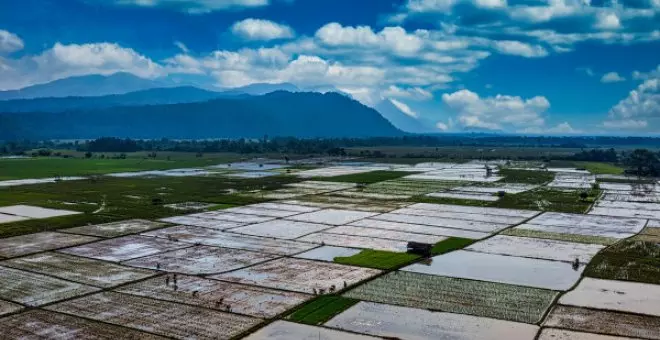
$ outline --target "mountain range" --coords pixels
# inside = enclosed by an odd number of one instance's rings
[[[0,139],[53,139],[94,138],[104,136],[140,138],[226,138],[274,136],[319,137],[357,137],[402,135],[402,131],[420,133],[433,132],[420,121],[403,113],[388,100],[384,100],[372,109],[352,99],[349,95],[332,88],[326,93],[306,92],[292,84],[254,84],[221,92],[180,85],[172,82],[143,79],[126,73],[118,73],[110,76],[88,76],[67,78],[18,90],[0,91]]]

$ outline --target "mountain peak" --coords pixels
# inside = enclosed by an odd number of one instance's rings
[[[51,97],[56,98],[69,97],[74,96],[79,97],[100,96],[104,95],[121,94],[158,87],[165,87],[169,85],[166,82],[142,78],[126,72],[120,72],[108,75],[89,75],[72,77],[55,80],[47,83],[30,86],[18,90],[0,91],[0,100],[22,99],[45,98]]]

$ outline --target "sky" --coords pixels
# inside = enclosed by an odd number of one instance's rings
[[[528,134],[660,135],[660,0],[96,0],[0,0],[0,90],[11,90],[73,76],[127,72],[144,78],[168,79],[221,90],[257,83],[291,83],[303,89],[321,91],[340,90],[372,108],[385,101],[437,132],[487,131]]]

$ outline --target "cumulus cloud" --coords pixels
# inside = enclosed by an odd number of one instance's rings
[[[24,45],[23,41],[16,35],[12,33],[5,30],[0,29],[0,54],[6,54],[15,52],[23,49]]]
[[[231,28],[232,33],[237,36],[247,40],[254,40],[267,41],[271,40],[293,38],[295,34],[292,28],[286,25],[279,24],[268,20],[250,18],[234,23]]]
[[[169,8],[186,12],[193,14],[199,14],[222,10],[260,7],[268,5],[271,1],[267,0],[110,0],[106,1],[96,0],[88,0],[88,1],[105,3],[109,2],[116,5],[147,7],[158,7]]]
[[[571,51],[575,44],[585,41],[595,41],[611,44],[628,44],[659,40],[660,35],[655,18],[660,10],[655,4],[658,0],[612,1],[567,0],[502,1],[493,0],[408,0],[389,18],[394,22],[412,21],[416,18],[430,23],[441,22],[441,27],[449,27],[463,36],[487,38],[501,40],[513,40],[532,45],[549,44],[551,49],[541,46],[550,52],[563,53]],[[538,48],[536,53],[525,52],[527,54],[544,54]]]
[[[611,72],[607,73],[602,76],[600,81],[603,83],[613,83],[625,81],[626,79],[618,74],[617,72]]]
[[[542,115],[550,106],[549,100],[542,96],[537,96],[532,98],[526,99],[516,96],[500,95],[482,98],[476,93],[466,89],[450,93],[442,94],[442,100],[446,105],[457,113],[458,122],[465,127],[470,127],[494,130],[504,130],[508,129],[519,130],[531,127],[539,127],[543,126],[545,121]]]
[[[496,50],[503,54],[514,55],[530,58],[544,57],[548,55],[548,51],[541,46],[536,45],[532,45],[518,41],[498,41],[494,42]]]
[[[446,131],[449,130],[450,126],[447,124],[443,122],[437,122],[435,126],[436,126],[436,128],[442,131]]]
[[[602,12],[597,15],[597,20],[594,26],[595,28],[605,30],[613,30],[621,28],[621,23],[619,18],[616,14],[612,13],[606,13]]]
[[[376,34],[369,26],[345,27],[338,23],[329,23],[320,28],[316,33],[316,36],[323,45],[334,47],[376,47],[384,49],[399,55],[412,55],[418,52],[422,48],[424,41],[417,35],[407,33],[402,27],[386,27]]]
[[[656,127],[660,116],[660,78],[656,77],[645,81],[629,93],[628,97],[622,100],[609,110],[608,118],[603,125],[608,128],[633,129],[644,129],[652,124]]]
[[[53,47],[36,56],[26,56],[19,59],[4,59],[4,66],[0,71],[0,88],[5,90],[18,88],[39,83],[43,83],[67,77],[97,74],[107,75],[119,72],[127,72],[145,78],[153,78],[163,75],[163,69],[159,64],[129,48],[125,48],[115,44],[108,43],[74,44],[65,45],[57,42]]]
[[[638,80],[645,80],[653,78],[660,78],[660,65],[658,65],[655,69],[650,71],[651,72],[646,72],[634,71],[632,74],[633,79]]]

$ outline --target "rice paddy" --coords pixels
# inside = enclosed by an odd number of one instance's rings
[[[415,166],[353,163],[329,167],[305,166],[305,170],[282,171],[277,164],[261,160],[217,168],[202,168],[128,173],[102,179],[102,187],[112,186],[118,195],[104,203],[94,200],[102,188],[89,181],[68,181],[11,188],[21,199],[0,195],[0,201],[11,210],[0,211],[0,235],[15,235],[27,231],[54,230],[0,239],[0,326],[10,338],[43,339],[158,339],[162,338],[363,340],[381,338],[422,339],[474,339],[609,340],[629,338],[660,339],[660,290],[660,223],[652,218],[660,211],[655,186],[608,182],[601,185],[605,195],[590,187],[588,199],[579,198],[580,189],[594,183],[595,176],[578,169],[499,169],[507,162],[426,163]],[[431,193],[458,195],[469,200],[426,197]],[[420,246],[408,242],[429,244],[431,258],[425,258]],[[479,196],[497,201],[477,202]],[[230,178],[229,174],[259,178]],[[409,246],[421,254],[407,253]]]
[[[440,312],[433,312],[420,309],[363,302],[361,302],[327,322],[326,326],[381,337],[408,339],[443,339],[450,335],[452,339],[485,339],[533,340],[538,330],[538,326],[474,316]]]
[[[556,291],[497,283],[453,278],[402,271],[387,274],[349,291],[344,296],[360,300],[424,309],[474,315],[527,323],[538,323],[557,295]]]

